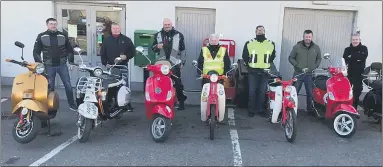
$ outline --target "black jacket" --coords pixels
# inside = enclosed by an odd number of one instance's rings
[[[73,48],[70,43],[67,35],[59,31],[57,31],[53,32],[48,30],[39,34],[38,35],[35,42],[33,51],[33,55],[35,62],[43,63],[47,65],[58,66],[64,64],[65,64],[68,60],[70,64],[74,62],[73,52]],[[41,51],[43,54],[43,61],[41,58]]]
[[[353,47],[351,43],[350,46],[346,48],[345,48],[344,52],[343,57],[347,66],[348,66],[348,75],[353,76],[358,76],[362,74],[364,70],[367,57],[368,57],[368,48],[360,43],[358,46],[354,47]]]
[[[227,49],[226,52],[224,56],[224,74],[230,70],[231,65],[231,61],[228,55]],[[223,47],[220,45],[212,46],[210,45],[206,47],[209,49],[209,50],[214,60],[220,47]],[[198,59],[198,68],[202,70],[203,70],[203,66],[204,62],[203,52],[201,48],[201,50],[200,55]],[[197,68],[197,71],[198,75],[201,75],[201,73]]]
[[[247,46],[249,42],[250,41],[247,41],[244,46],[242,54],[242,58],[246,64],[248,68],[249,59],[249,54]],[[274,47],[273,51],[270,57],[269,58],[269,62],[271,62],[271,64],[274,60],[276,56],[275,44],[273,41],[272,43]],[[256,71],[256,69],[250,68],[249,67],[248,70],[249,72]],[[263,41],[259,41],[259,40],[257,41],[261,42]],[[254,38],[256,40],[258,39]],[[265,40],[267,40],[266,38]]]
[[[121,65],[127,65],[128,61],[133,58],[136,54],[135,46],[132,42],[130,38],[122,34],[121,34],[117,37],[113,37],[115,36],[111,35],[105,38],[101,47],[101,51],[100,52],[102,64],[105,65],[109,64],[112,65],[114,64],[114,60],[116,57],[120,57],[121,53],[127,56],[127,59],[118,64]]]
[[[166,33],[163,29],[155,34],[154,36],[154,40],[152,46],[152,50],[156,53],[160,52],[160,49],[157,48],[157,43],[158,45],[157,38],[158,34],[161,33],[163,44],[163,48],[165,52],[166,56],[166,59],[170,59],[169,58],[172,48],[173,41],[172,39],[174,35],[179,34],[180,39],[179,44],[179,51],[184,51],[185,49],[184,37],[182,33],[178,31],[173,28],[171,31],[167,32]],[[169,40],[170,39],[172,40]]]

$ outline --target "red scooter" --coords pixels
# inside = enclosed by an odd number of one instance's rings
[[[341,137],[350,137],[356,133],[356,127],[357,123],[356,118],[360,119],[360,116],[356,109],[353,106],[353,97],[352,88],[349,81],[346,76],[347,74],[346,67],[343,62],[341,67],[339,63],[338,64],[339,67],[333,67],[331,62],[329,59],[330,54],[326,53],[323,58],[330,61],[331,65],[327,68],[322,69],[325,73],[318,72],[318,70],[314,70],[313,76],[314,80],[313,98],[313,102],[314,110],[317,116],[326,120],[332,120],[333,128],[337,135]]]
[[[174,116],[174,105],[177,101],[175,88],[173,87],[174,81],[169,77],[172,76],[171,68],[181,63],[181,61],[177,59],[169,61],[167,60],[159,60],[153,65],[151,65],[151,61],[147,56],[147,52],[144,52],[143,47],[137,47],[136,50],[149,60],[150,64],[143,67],[154,73],[154,75],[148,78],[146,82],[145,89],[145,101],[146,115],[148,119],[152,121],[151,124],[150,133],[152,137],[155,142],[162,142],[166,140],[169,135],[172,125],[171,121],[173,120]],[[171,64],[175,64],[172,66]]]

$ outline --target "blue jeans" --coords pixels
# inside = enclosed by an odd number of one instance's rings
[[[54,91],[55,87],[55,81],[56,73],[58,73],[64,85],[68,102],[69,106],[71,107],[75,106],[75,104],[73,92],[72,87],[70,81],[69,71],[67,66],[66,64],[62,64],[64,65],[56,66],[45,65],[45,67],[49,77],[49,89],[50,91]]]
[[[263,72],[253,72],[248,74],[249,97],[249,102],[248,100],[249,108],[249,112],[253,113],[255,112],[262,113],[260,112],[265,112],[265,94],[267,89],[267,85],[268,75]]]
[[[297,80],[294,84],[294,85],[298,94],[301,88],[302,88],[302,84],[304,83],[306,92],[306,107],[307,111],[312,111],[313,109],[312,99],[313,93],[312,95],[313,87],[313,78],[311,73],[307,73],[302,75],[298,77],[297,76]],[[294,76],[298,74],[299,73],[294,72]]]

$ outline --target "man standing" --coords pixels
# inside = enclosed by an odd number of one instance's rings
[[[212,34],[209,38],[209,42],[207,46],[203,47],[202,47],[199,58],[198,59],[198,68],[201,69],[203,74],[207,74],[209,71],[214,70],[218,72],[220,76],[221,75],[225,74],[230,70],[231,62],[227,52],[226,48],[219,45],[219,36],[216,34]],[[202,80],[202,85],[209,82],[206,78]],[[201,71],[197,70],[198,75],[201,75]]]
[[[109,68],[116,63],[114,63],[115,58],[120,57],[121,57],[122,61],[117,65],[123,65],[128,66],[128,64],[129,60],[133,58],[135,56],[136,52],[135,47],[133,43],[130,38],[122,34],[121,35],[120,25],[116,23],[112,23],[111,28],[111,30],[112,34],[106,37],[103,42],[100,53],[101,57],[102,64],[108,68]],[[127,107],[129,112],[133,112],[133,108],[130,103],[129,103]],[[126,76],[125,80],[128,85],[128,78],[127,78]]]
[[[362,74],[364,70],[367,57],[368,57],[368,51],[367,47],[361,44],[359,34],[353,34],[352,37],[352,41],[349,47],[345,48],[344,52],[343,57],[347,66],[348,66],[348,78],[350,82],[353,87],[353,91],[354,101],[353,105],[355,109],[357,109],[359,98],[363,89],[362,80],[363,79]]]
[[[305,30],[303,36],[303,41],[299,41],[293,48],[289,56],[289,62],[293,65],[294,69],[294,76],[298,74],[298,73],[302,73],[304,68],[308,68],[308,73],[302,75],[297,78],[297,82],[294,85],[296,88],[298,94],[304,82],[305,87],[307,98],[306,107],[308,114],[313,114],[312,92],[313,88],[313,84],[312,71],[317,68],[318,68],[322,60],[321,53],[319,46],[312,42],[313,32],[310,30]]]
[[[48,74],[49,78],[49,89],[54,92],[55,86],[55,81],[56,73],[58,73],[64,85],[69,106],[70,109],[76,111],[78,106],[75,104],[72,87],[70,82],[70,78],[67,63],[74,64],[73,49],[66,34],[63,33],[57,30],[57,20],[53,18],[47,18],[46,23],[48,30],[39,34],[38,35],[35,42],[33,51],[33,55],[35,62],[43,63]],[[43,61],[41,58],[41,52],[43,52]],[[69,69],[73,69],[73,65],[70,65]]]
[[[175,86],[176,90],[177,98],[179,102],[178,110],[183,110],[185,107],[184,102],[187,98],[183,91],[184,90],[183,85],[181,79],[181,73],[180,69],[182,68],[185,63],[186,59],[185,48],[184,37],[182,33],[175,30],[170,19],[166,18],[163,21],[163,26],[162,30],[156,33],[154,37],[154,41],[152,45],[152,49],[154,52],[159,53],[159,57],[168,60],[172,57],[180,60],[183,62],[179,65],[174,67],[173,74],[179,78],[171,77],[175,82]]]
[[[242,57],[245,63],[248,67],[248,75],[249,97],[249,105],[248,116],[253,118],[256,113],[263,117],[266,117],[265,106],[265,93],[267,84],[268,76],[263,70],[265,69],[269,69],[271,65],[275,58],[275,43],[270,40],[266,39],[265,35],[265,31],[264,26],[260,25],[256,27],[256,38],[250,40],[245,43],[243,51]]]

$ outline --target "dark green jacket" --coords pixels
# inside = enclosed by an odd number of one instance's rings
[[[304,42],[300,40],[293,48],[289,56],[289,62],[293,65],[295,72],[302,72],[303,67],[304,68],[308,68],[309,72],[310,72],[319,67],[320,64],[322,59],[321,55],[321,51],[318,45],[317,45],[312,42],[309,47],[305,46]]]

